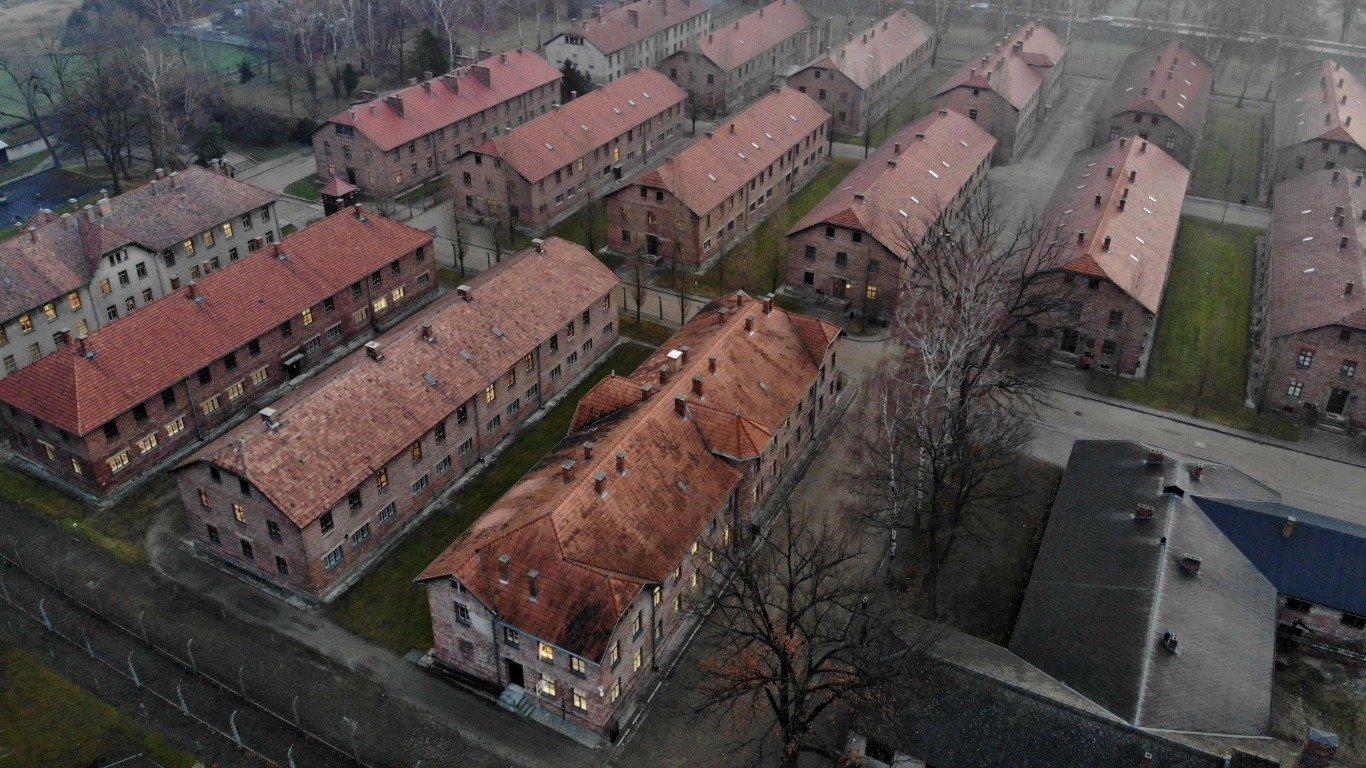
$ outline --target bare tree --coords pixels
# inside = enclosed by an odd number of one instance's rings
[[[775,758],[782,768],[794,768],[803,755],[818,755],[834,762],[839,757],[844,736],[823,726],[846,705],[867,704],[909,681],[938,636],[928,631],[908,642],[895,633],[889,596],[878,589],[856,539],[834,521],[785,508],[778,510],[767,537],[748,547],[726,547],[709,551],[715,563],[715,579],[726,579],[714,603],[694,606],[708,628],[714,630],[719,647],[700,664],[698,717],[729,716],[736,734],[730,752],[749,765],[762,765]]]
[[[460,279],[464,279],[466,272],[465,265],[469,244],[469,223],[459,210],[460,190],[454,190],[450,208],[450,221],[452,236],[453,255],[459,274]],[[452,186],[456,183],[452,179]]]
[[[154,167],[183,168],[186,163],[181,151],[189,128],[195,121],[201,109],[201,96],[197,79],[191,76],[187,68],[177,64],[164,53],[143,47],[133,63],[135,78],[133,82],[147,118],[148,143],[151,162]]]
[[[107,49],[91,49],[86,51],[80,72],[69,79],[58,104],[57,119],[59,134],[65,139],[92,149],[102,160],[109,175],[112,190],[116,195],[122,191],[122,180],[132,180],[129,159],[132,152],[135,132],[143,123],[145,115],[139,108],[139,96],[133,85],[136,75],[132,64],[135,59],[128,48],[113,46]]]
[[[412,0],[414,9],[418,18],[435,27],[439,32],[439,38],[447,44],[447,60],[453,67],[460,50],[456,37],[456,31],[469,14],[469,3],[464,0]]]
[[[156,23],[162,31],[175,39],[179,58],[183,67],[189,68],[187,54],[186,33],[203,11],[203,0],[142,0],[143,12]]]
[[[949,12],[958,5],[954,0],[927,0],[926,6],[928,10],[929,21],[933,31],[931,44],[930,63],[931,68],[937,65],[937,58],[940,46],[949,28]]]
[[[55,105],[58,86],[43,67],[43,61],[39,57],[21,54],[0,58],[0,76],[11,81],[13,88],[0,90],[0,115],[18,120],[33,127],[52,159],[55,167],[61,167],[61,160],[51,140],[51,128],[49,124],[49,114]]]

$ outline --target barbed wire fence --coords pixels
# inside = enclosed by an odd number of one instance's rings
[[[113,675],[102,682],[98,675],[92,676],[97,691],[111,679],[130,685],[139,694],[172,709],[258,763],[279,768],[313,768],[346,765],[379,768],[360,753],[359,721],[344,714],[338,726],[341,738],[321,734],[319,724],[307,721],[303,715],[311,710],[296,695],[285,705],[265,701],[265,684],[259,692],[247,685],[247,665],[238,665],[235,671],[212,668],[222,664],[196,658],[191,637],[182,649],[171,650],[149,631],[144,610],[132,618],[115,616],[91,588],[87,599],[77,596],[71,586],[63,584],[54,569],[47,577],[25,562],[16,540],[10,553],[0,551],[0,563],[9,568],[0,572],[0,603],[40,626],[45,633],[68,644]]]

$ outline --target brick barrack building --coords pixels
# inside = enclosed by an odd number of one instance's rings
[[[828,162],[829,114],[807,96],[782,86],[656,164],[607,198],[608,245],[617,252],[663,258],[693,270],[712,264],[810,180]]]
[[[953,217],[985,177],[996,141],[976,124],[956,112],[942,110],[916,120],[891,136],[790,230],[787,237],[787,270],[785,291],[810,300],[833,300],[841,311],[855,312],[876,322],[886,322],[894,312],[914,244],[919,243],[934,222]]]
[[[231,269],[214,272],[66,346],[0,382],[0,417],[17,455],[54,480],[85,494],[104,495],[137,481],[174,459],[183,448],[210,438],[243,413],[275,398],[282,386],[419,305],[437,289],[431,234],[354,208],[327,218],[243,259]]]
[[[590,19],[572,22],[568,29],[550,39],[543,48],[545,58],[558,68],[568,62],[595,83],[606,84],[637,69],[656,68],[660,61],[709,31],[711,17],[709,4],[704,0],[638,0],[634,2],[596,4],[589,6]]]
[[[826,49],[829,40],[830,20],[819,22],[807,13],[796,0],[776,0],[756,11],[700,37],[664,60],[657,67],[687,91],[693,114],[711,117],[722,116],[764,94],[789,67],[805,65]]]
[[[850,136],[860,135],[885,115],[895,105],[905,99],[928,73],[933,31],[920,18],[903,8],[895,12],[861,32],[851,31],[847,40],[787,78],[786,84],[810,95],[832,115],[833,131]]]
[[[539,705],[549,714],[611,739],[642,703],[641,695],[685,645],[694,620],[686,608],[716,585],[712,550],[748,541],[761,509],[834,409],[839,388],[834,346],[839,328],[814,318],[790,313],[739,293],[716,300],[676,333],[631,375],[606,377],[580,400],[569,435],[418,576],[428,589],[437,661],[500,691],[509,706]]]
[[[422,80],[411,79],[408,86],[353,106],[327,120],[312,136],[318,175],[320,179],[340,178],[376,198],[387,197],[448,172],[453,163],[466,151],[543,113],[560,100],[560,73],[536,53],[519,48],[455,68],[452,72],[435,77],[425,72]]]
[[[20,234],[0,244],[0,378],[17,371],[68,343],[178,289],[182,284],[229,265],[278,239],[279,227],[275,213],[276,195],[212,170],[192,166],[175,174],[160,171],[145,185],[60,217],[46,211],[31,217]]]
[[[1338,170],[1357,171],[1366,169],[1366,88],[1348,69],[1332,59],[1325,59],[1302,67],[1277,79],[1269,160],[1272,180],[1277,183],[1297,175],[1318,170]]]
[[[1096,121],[1091,141],[1092,146],[1117,139],[1122,135],[1135,134],[1161,147],[1170,155],[1189,168],[1194,160],[1202,137],[1214,74],[1212,66],[1200,55],[1180,41],[1171,41],[1142,48],[1128,57],[1110,88],[1107,100]]]
[[[1277,183],[1267,245],[1258,260],[1252,329],[1253,343],[1248,380],[1250,405],[1280,410],[1342,432],[1360,424],[1366,412],[1359,401],[1361,364],[1366,358],[1366,188],[1362,174],[1320,169]]]
[[[480,145],[461,156],[457,171],[456,204],[472,214],[505,216],[524,230],[540,233],[621,182],[622,178],[683,137],[685,93],[660,73],[646,68],[621,77]]]
[[[952,109],[978,122],[996,138],[998,142],[993,162],[997,164],[1009,163],[1023,149],[1039,121],[1044,119],[1048,108],[1062,90],[1067,46],[1039,22],[1027,22],[983,55],[969,60],[947,80],[934,97],[934,109]]]
[[[193,539],[199,548],[276,585],[311,598],[333,599],[378,559],[443,491],[502,444],[523,422],[595,364],[618,341],[614,297],[618,278],[582,247],[554,237],[509,258],[332,366],[329,370],[196,453],[176,472]]]
[[[1075,154],[1047,206],[1042,225],[1056,231],[1058,254],[1051,259],[1060,267],[1052,278],[1037,282],[1045,290],[1060,290],[1053,280],[1061,280],[1070,296],[1070,327],[1052,333],[1043,346],[1061,363],[1137,378],[1145,377],[1173,254],[1190,171],[1158,147],[1133,135]]]

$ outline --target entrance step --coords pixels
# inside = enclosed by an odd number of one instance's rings
[[[525,689],[521,686],[513,684],[509,684],[499,696],[499,705],[503,708],[526,716],[527,712],[523,707],[535,706],[527,699]]]

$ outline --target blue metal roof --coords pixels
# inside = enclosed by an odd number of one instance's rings
[[[1366,527],[1327,517],[1279,503],[1214,499],[1193,496],[1195,502],[1212,522],[1275,587],[1279,593],[1327,607],[1366,616]],[[1296,518],[1295,528],[1287,538],[1283,533],[1287,517]]]

